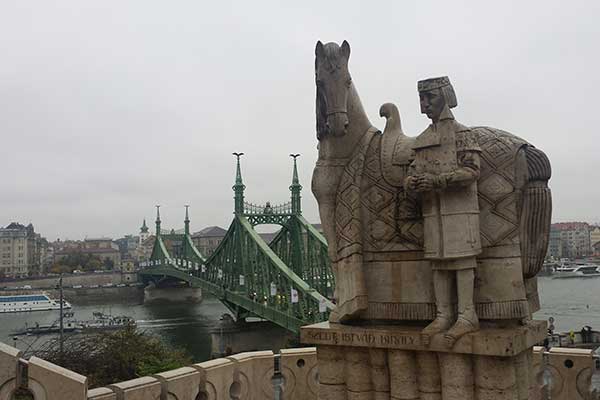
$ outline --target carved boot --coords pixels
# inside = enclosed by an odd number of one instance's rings
[[[456,323],[447,331],[444,337],[447,347],[452,348],[458,339],[459,339],[466,334],[479,330],[479,321],[473,305],[467,309],[459,313]]]
[[[434,321],[432,322],[426,327],[421,331],[421,336],[424,344],[428,346],[432,337],[437,334],[443,332],[447,330],[452,326],[453,320],[451,310],[451,306],[448,304],[442,304],[436,303],[437,310],[437,315]]]
[[[474,269],[456,270],[456,276],[458,300],[458,317],[456,323],[448,331],[444,336],[445,342],[448,347],[452,348],[458,339],[467,334],[479,330],[479,320],[476,312],[473,298],[474,292]]]
[[[434,270],[433,280],[434,286],[434,291],[436,302],[436,319],[421,331],[421,337],[424,345],[428,346],[432,337],[437,334],[446,331],[451,327],[454,320],[453,309],[451,302],[451,277],[448,271],[444,271]]]

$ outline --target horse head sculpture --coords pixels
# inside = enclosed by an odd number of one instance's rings
[[[324,45],[319,41],[316,46],[315,51],[316,58],[315,63],[315,74],[317,90],[317,133],[319,140],[328,134],[339,136],[346,134],[349,123],[347,106],[348,96],[352,82],[348,68],[348,62],[350,54],[350,46],[345,40],[340,47],[335,43],[328,43]]]

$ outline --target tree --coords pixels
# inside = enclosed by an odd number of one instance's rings
[[[107,258],[104,259],[104,269],[108,270],[112,270],[114,268],[114,264],[113,260],[112,260],[107,257]]]
[[[85,270],[97,270],[102,268],[103,264],[100,260],[100,259],[96,257],[92,257],[87,263],[85,267],[84,266]]]
[[[52,273],[58,274],[63,273],[71,273],[73,269],[70,267],[66,265],[61,264],[60,261],[56,263],[55,263],[50,267],[49,271]]]
[[[76,269],[80,269],[86,271],[91,271],[101,269],[106,266],[106,261],[95,255],[82,253],[83,252],[72,252],[54,264],[60,266],[60,268],[54,268],[56,273],[65,272],[71,272]]]
[[[158,338],[136,330],[133,325],[119,331],[105,332],[89,335],[73,335],[66,338],[64,345],[64,354],[60,354],[58,340],[50,341],[45,347],[34,352],[34,355],[88,377],[90,387],[96,387],[127,380],[185,366],[192,362],[191,358],[182,350],[170,348],[161,342]]]

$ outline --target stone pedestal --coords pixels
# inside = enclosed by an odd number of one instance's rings
[[[319,400],[527,400],[534,383],[530,373],[532,369],[532,347],[546,337],[546,322],[533,321],[527,325],[509,328],[498,328],[484,327],[478,332],[466,335],[457,341],[451,350],[444,345],[441,335],[433,336],[429,346],[424,345],[420,334],[422,326],[385,325],[353,326],[326,322],[303,327],[301,333],[301,341],[306,344],[316,345],[319,371]]]

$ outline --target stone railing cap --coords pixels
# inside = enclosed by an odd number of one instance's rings
[[[0,342],[0,353],[4,353],[15,358],[19,358],[21,354],[20,350],[13,347]]]
[[[593,355],[593,350],[589,349],[569,348],[560,348],[554,347],[550,349],[550,353],[553,354],[560,354],[579,355],[585,355],[583,356]]]
[[[34,356],[32,356],[29,360],[30,375],[31,373],[31,368],[36,367],[50,371],[64,376],[74,381],[76,381],[82,384],[87,384],[87,377],[79,374],[73,371],[67,369]]]
[[[183,367],[176,369],[163,372],[153,375],[154,377],[168,379],[185,375],[196,374],[200,373],[195,369],[191,367]]]
[[[88,391],[88,398],[95,397],[93,396],[98,396],[111,394],[115,393],[110,389],[105,387],[102,387],[98,388],[92,389]]]
[[[159,383],[158,379],[148,376],[137,378],[130,380],[109,385],[109,387],[119,388],[117,389],[125,390],[136,387],[154,383]]]
[[[230,356],[226,357],[228,359],[239,362],[240,361],[245,361],[249,359],[256,358],[270,358],[274,356],[274,353],[271,351],[258,351],[254,352],[250,352],[240,353]]]
[[[221,358],[217,359],[207,361],[200,363],[194,364],[193,367],[198,368],[205,370],[213,369],[214,368],[218,368],[229,364],[233,364],[233,361],[227,359]]]
[[[281,355],[296,355],[314,353],[317,351],[317,347],[306,347],[304,348],[285,349],[281,349],[280,352]]]

